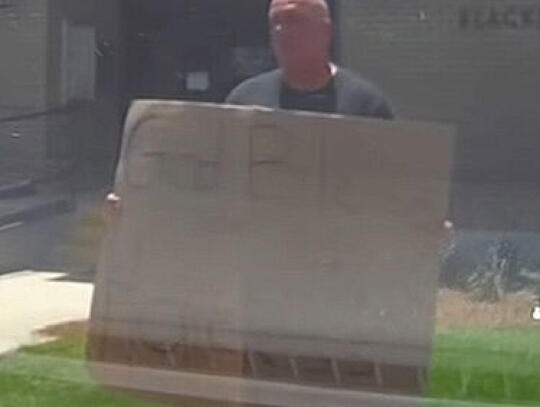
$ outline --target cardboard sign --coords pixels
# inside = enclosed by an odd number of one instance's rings
[[[449,129],[434,124],[394,122],[295,112],[202,104],[136,101],[129,114],[115,188],[123,200],[123,208],[106,241],[99,266],[93,306],[90,351],[93,361],[127,363],[132,369],[153,367],[172,372],[192,371],[256,379],[359,388],[392,393],[420,393],[430,357],[442,227],[447,211],[454,137]],[[203,397],[185,383],[176,387],[178,394]],[[160,393],[160,380],[149,390]]]

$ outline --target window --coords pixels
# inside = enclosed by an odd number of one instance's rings
[[[236,404],[294,407],[321,405],[411,405],[419,402],[515,405],[539,403],[540,284],[538,222],[539,129],[540,1],[352,0],[23,0],[0,2],[0,47],[4,52],[0,80],[0,406],[66,405],[118,406]],[[300,25],[288,36],[273,35],[268,20]]]

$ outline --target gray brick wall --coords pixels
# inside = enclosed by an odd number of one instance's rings
[[[342,63],[374,82],[390,97],[399,116],[409,119],[430,120],[454,124],[458,131],[456,150],[456,182],[452,214],[461,219],[464,227],[477,228],[537,228],[535,201],[539,202],[540,166],[540,0],[339,0],[340,52]],[[504,183],[514,184],[512,188],[505,188]],[[464,25],[465,13],[468,21]]]
[[[540,90],[540,1],[416,0],[340,0],[341,55],[343,63],[377,83],[391,98],[399,115],[406,118],[442,121],[456,124],[459,130],[458,171],[462,178],[536,180],[540,167],[540,161],[536,158],[540,152],[540,116],[537,112]],[[534,25],[517,29],[505,28],[463,28],[460,23],[461,10],[465,7],[472,13],[478,9],[488,13],[492,5],[499,13],[499,19],[511,5],[518,10],[530,8],[536,13]]]
[[[0,10],[0,48],[2,55],[0,66],[0,118],[45,109],[46,99],[47,6],[47,0],[21,0],[14,2],[14,7]],[[41,119],[27,122],[0,124],[0,170],[9,168],[13,171],[25,172],[23,171],[38,172],[43,167],[45,160],[45,121]]]

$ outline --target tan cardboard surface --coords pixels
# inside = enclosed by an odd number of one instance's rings
[[[106,240],[99,267],[92,313],[94,335],[156,344],[188,344],[212,348],[241,350],[246,349],[283,354],[383,362],[397,365],[426,366],[429,360],[437,282],[441,225],[446,216],[453,148],[453,134],[448,128],[434,124],[397,122],[176,102],[135,102],[128,117],[115,188],[123,199],[123,211]]]

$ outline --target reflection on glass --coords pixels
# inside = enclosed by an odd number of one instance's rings
[[[137,380],[136,366],[151,367],[168,395],[182,391],[178,375],[167,381],[167,373],[185,374],[181,380],[205,379],[190,385],[218,398],[251,398],[279,387],[283,405],[298,406],[298,400],[288,403],[284,383],[300,385],[318,404],[378,404],[392,396],[391,404],[418,403],[418,396],[432,403],[481,402],[507,405],[540,403],[538,377],[540,298],[538,192],[540,116],[538,112],[540,2],[511,2],[379,0],[196,0],[31,0],[0,2],[0,46],[4,53],[0,82],[0,405],[147,405],[171,401],[170,397],[139,397],[156,383]],[[216,124],[204,117],[177,125],[172,133],[156,126],[150,144],[133,143],[134,150],[149,148],[126,164],[119,159],[127,113],[132,100],[142,99],[254,105],[348,116],[331,128],[317,115],[298,114],[315,129],[307,131],[262,120],[241,126],[235,115]],[[132,300],[120,311],[161,320],[168,331],[189,332],[168,342],[143,337],[126,343],[123,333],[98,346],[102,338],[89,333],[88,320],[103,238],[122,234],[131,252],[110,248],[119,265],[133,262],[133,273],[159,269],[160,260],[170,263],[170,275],[147,283],[146,297],[138,279],[112,278],[106,285]],[[419,122],[455,129],[450,192],[429,180],[445,178],[433,170],[447,164],[433,150],[434,135],[420,140]],[[136,204],[112,185],[119,162],[118,179],[126,176],[140,192],[155,187],[154,175],[162,189],[178,195],[174,211],[152,196]],[[173,283],[186,264],[198,260],[214,272],[228,264],[230,272],[251,266],[245,276],[211,278],[197,267],[197,275],[208,277],[199,285]],[[112,391],[88,372],[87,362],[100,357],[129,378],[122,391]],[[364,116],[357,144],[347,145],[349,116]],[[354,358],[341,340],[353,337],[369,343]],[[222,383],[245,377],[256,387],[227,392]],[[364,131],[370,119],[373,126],[402,132],[400,139]],[[419,228],[412,213],[438,214],[436,223]],[[152,208],[131,225],[121,224],[146,202]],[[425,321],[421,353],[413,352],[414,334]],[[245,330],[221,342],[226,321]],[[167,142],[193,131],[181,150]],[[227,144],[243,134],[250,127],[248,141],[233,148]],[[275,348],[275,337],[303,340]],[[359,273],[371,258],[381,271]],[[167,213],[156,232],[151,221],[160,212]],[[111,191],[114,195],[102,218],[103,197]],[[226,139],[209,137],[237,124]],[[162,298],[173,298],[157,311],[151,304]],[[254,325],[265,340],[245,334]],[[194,241],[213,234],[200,251]],[[397,262],[394,278],[380,279]],[[181,245],[166,246],[179,236],[188,236]],[[242,179],[241,158],[250,157]],[[331,342],[313,351],[313,341]],[[234,198],[248,195],[254,202]],[[258,278],[266,272],[275,279]],[[228,160],[234,151],[240,159]]]

